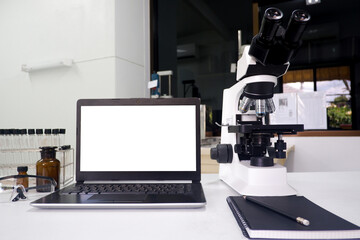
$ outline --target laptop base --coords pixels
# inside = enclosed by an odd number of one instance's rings
[[[142,193],[138,194],[130,193],[94,194],[68,194],[67,192],[69,188],[73,188],[75,184],[41,198],[30,203],[31,206],[41,208],[142,208],[140,209],[149,208],[153,209],[156,208],[200,208],[205,206],[206,202],[202,187],[200,183],[193,183],[191,193],[181,194],[146,194]]]

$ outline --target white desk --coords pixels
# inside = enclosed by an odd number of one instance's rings
[[[218,178],[217,174],[203,174],[202,181],[207,201],[207,207],[200,209],[173,209],[141,210],[137,209],[129,210],[118,209],[56,210],[44,210],[31,207],[28,202],[6,203],[0,203],[0,239],[8,240],[21,238],[41,240],[72,239],[153,239],[190,239],[219,239],[223,240],[230,239],[240,239],[244,238],[225,200],[228,195],[238,195]],[[300,193],[319,205],[348,220],[360,226],[360,172],[333,173],[288,173],[288,181]]]

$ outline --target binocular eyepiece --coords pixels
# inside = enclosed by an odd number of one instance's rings
[[[259,41],[260,41],[265,44],[270,44],[273,40],[275,36],[279,26],[281,25],[282,21],[283,15],[282,11],[276,8],[268,8],[265,12],[261,25],[258,36],[259,36]]]
[[[253,38],[249,52],[250,55],[256,58],[256,60],[264,65],[271,64],[283,64],[289,61],[296,49],[300,47],[301,39],[307,24],[310,19],[309,13],[303,10],[295,10],[292,14],[287,26],[286,29],[281,26],[283,18],[283,14],[281,10],[276,8],[268,8],[265,12],[262,20],[261,27],[258,34]]]
[[[310,16],[308,12],[301,10],[294,10],[291,17],[284,35],[284,42],[287,44],[298,44],[301,40],[302,35],[310,18]]]

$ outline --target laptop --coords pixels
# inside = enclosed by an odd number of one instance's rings
[[[168,98],[166,99],[82,99],[77,101],[76,166],[76,183],[32,202],[32,206],[42,208],[199,208],[207,205],[201,183],[200,158],[200,100],[195,98]]]

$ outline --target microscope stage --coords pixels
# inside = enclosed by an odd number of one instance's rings
[[[304,127],[302,124],[284,125],[264,125],[240,124],[242,125],[229,126],[228,128],[228,132],[231,133],[268,133],[287,134],[295,134],[300,131],[304,131]]]

